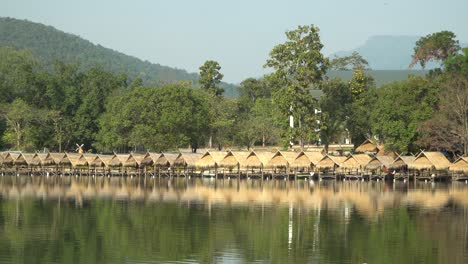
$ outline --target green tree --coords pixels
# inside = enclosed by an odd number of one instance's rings
[[[285,117],[292,115],[296,124],[298,125],[288,131],[288,140],[295,138],[299,140],[301,147],[304,145],[304,141],[311,138],[315,128],[314,107],[315,102],[310,93],[310,88],[319,84],[328,67],[328,61],[321,52],[323,46],[320,40],[318,27],[311,25],[299,26],[297,29],[286,32],[287,41],[274,47],[270,53],[270,57],[266,62],[265,67],[270,67],[276,71],[270,76],[279,87],[276,90],[273,97],[280,110]]]
[[[219,85],[224,75],[220,73],[221,67],[218,62],[212,60],[208,60],[199,68],[200,72],[200,76],[199,81],[201,88],[206,91],[210,94],[217,97],[222,95],[225,89],[220,88]]]
[[[13,146],[17,150],[26,150],[31,148],[27,141],[31,139],[26,137],[27,133],[31,131],[31,127],[37,117],[36,115],[36,111],[25,102],[21,99],[16,99],[10,104],[5,106],[3,110],[3,116],[6,120],[7,128],[6,132],[3,136],[3,140],[7,143]]]
[[[358,52],[354,51],[351,55],[347,56],[340,57],[336,57],[331,60],[330,61],[330,68],[336,70],[341,70],[346,71],[360,69],[366,69],[368,65],[368,61],[363,58]]]
[[[431,34],[424,37],[421,37],[416,43],[410,66],[411,67],[418,63],[424,68],[429,61],[435,61],[444,62],[448,58],[455,55],[460,49],[459,42],[455,39],[456,35],[452,32],[448,31],[443,31]]]

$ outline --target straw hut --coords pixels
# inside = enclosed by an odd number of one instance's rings
[[[156,163],[159,158],[162,154],[160,153],[152,152],[148,152],[153,162],[153,165],[157,165]]]
[[[99,155],[95,154],[91,154],[87,153],[82,155],[84,156],[85,160],[86,158],[87,164],[91,167],[103,167],[105,166],[104,162],[100,159]]]
[[[378,146],[371,141],[370,139],[366,139],[362,144],[355,149],[355,152],[368,153],[377,153],[379,150]]]
[[[415,157],[411,155],[412,156],[398,156],[393,162],[390,166],[389,168],[394,169],[403,169],[408,168],[408,166],[414,162],[415,158]]]
[[[133,154],[116,154],[117,157],[121,163],[122,166],[125,167],[131,167],[135,168],[138,167],[138,163],[136,159],[133,156]]]
[[[451,165],[450,161],[440,152],[425,152],[423,151],[418,155],[412,163],[408,166],[410,169],[425,170],[433,170],[431,169],[440,170],[447,170]]]
[[[176,160],[174,161],[174,165],[186,168],[195,168],[197,163],[201,158],[204,155],[200,153],[182,152],[184,153],[180,153],[180,154]]]
[[[180,153],[163,153],[159,154],[157,159],[154,161],[154,165],[158,166],[159,167],[169,167],[173,166],[178,157],[179,157]]]
[[[255,154],[257,157],[260,163],[260,168],[265,168],[263,169],[270,167],[274,167],[269,165],[270,162],[273,157],[273,156],[277,155],[277,152],[271,153],[273,152],[255,152]]]
[[[19,166],[39,166],[40,164],[40,160],[37,154],[29,153],[20,153],[16,159],[14,161],[14,165]]]
[[[62,166],[71,165],[71,163],[68,157],[65,153],[49,153],[52,159],[54,160],[54,164]]]
[[[340,166],[344,169],[353,170],[363,170],[368,164],[371,160],[372,158],[366,154],[353,154],[345,159],[341,164]]]
[[[15,161],[20,155],[22,153],[18,152],[7,152],[4,156],[3,165],[9,166],[13,166]]]
[[[330,169],[334,169],[340,166],[347,158],[348,157],[342,156],[337,156],[327,155],[325,156],[314,166],[320,170]]]
[[[468,173],[468,157],[459,157],[449,168],[449,170],[455,172],[461,172]]]
[[[371,159],[365,167],[365,169],[372,170],[383,169],[381,170],[385,171],[389,169],[391,164],[393,164],[394,159],[390,156],[381,156],[377,155]]]
[[[71,164],[74,168],[88,166],[88,163],[86,159],[83,154],[77,153],[66,153],[66,155]]]
[[[231,168],[241,166],[245,161],[248,156],[251,152],[235,151],[228,151],[228,152],[223,159],[219,164],[222,167],[227,168]]]
[[[291,167],[302,168],[310,168],[316,165],[324,156],[321,152],[308,152],[310,151],[305,152],[303,151],[298,154],[293,162],[292,161]]]
[[[251,151],[246,157],[244,161],[240,163],[240,166],[243,168],[259,168],[263,167],[262,162],[258,156],[258,154],[253,151]]]
[[[50,154],[51,153],[37,153],[37,155],[40,160],[40,165],[43,166],[50,166],[55,165],[55,161],[54,160]]]
[[[295,152],[282,152],[278,151],[272,154],[272,156],[267,164],[268,167],[281,168],[287,168],[293,163],[296,158],[298,154]]]
[[[376,156],[388,156],[392,158],[393,160],[398,157],[398,154],[393,151],[387,151],[384,145],[379,145],[378,148],[378,153],[377,151]]]
[[[122,164],[121,162],[115,154],[110,155],[106,155],[100,154],[102,155],[98,155],[99,157],[103,162],[106,168],[116,167],[120,167]]]
[[[196,167],[205,168],[214,168],[219,166],[219,164],[224,158],[227,154],[226,152],[214,152],[206,151],[202,156],[196,163]]]
[[[142,167],[149,166],[153,165],[153,160],[150,153],[143,153],[145,154],[137,153],[133,153],[131,154],[136,161],[139,167]]]

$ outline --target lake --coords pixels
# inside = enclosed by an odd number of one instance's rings
[[[62,177],[5,177],[0,177],[0,263],[400,263],[468,263],[468,184],[456,182],[442,183],[411,182],[407,183],[318,181],[248,180],[181,179]]]

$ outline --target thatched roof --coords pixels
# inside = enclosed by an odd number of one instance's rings
[[[174,162],[174,165],[177,166],[187,167],[192,168],[196,166],[196,164],[200,159],[203,155],[202,153],[182,152]]]
[[[49,153],[51,157],[54,161],[55,164],[60,165],[71,165],[71,163],[69,159],[65,153]]]
[[[268,167],[288,167],[290,163],[288,162],[293,162],[297,156],[297,153],[293,152],[282,152],[278,151],[274,153],[273,154],[267,164]]]
[[[138,166],[138,162],[136,160],[133,156],[132,154],[116,154],[117,157],[121,163],[123,167],[136,167]]]
[[[83,155],[87,162],[89,166],[94,167],[104,167],[105,165],[104,163],[97,154],[93,154],[87,153],[85,154],[83,154]]]
[[[99,157],[103,162],[105,166],[105,167],[109,168],[110,167],[120,167],[122,163],[121,162],[115,154],[110,155],[106,155],[100,154]]]
[[[180,153],[161,153],[154,163],[156,165],[161,166],[165,166],[169,167],[173,165],[177,158],[179,157]]]
[[[131,154],[136,161],[138,165],[142,167],[143,166],[148,166],[153,164],[153,160],[150,153],[133,153]]]
[[[253,151],[251,151],[246,157],[243,162],[241,162],[240,166],[244,168],[259,168],[263,166],[262,163],[262,162],[258,156],[258,154]]]
[[[40,164],[40,160],[37,154],[33,153],[20,153],[16,159],[15,158],[14,163],[15,165],[34,166],[39,166]]]
[[[211,168],[219,165],[219,164],[224,158],[228,153],[226,152],[214,152],[206,151],[202,156],[196,163],[197,168],[198,167]]]
[[[371,161],[371,157],[366,154],[353,154],[345,159],[341,164],[340,167],[347,169],[362,169]]]
[[[67,158],[68,158],[71,163],[73,167],[82,166],[87,166],[88,164],[87,160],[86,159],[83,154],[77,153],[66,153]]]
[[[390,168],[394,169],[398,169],[403,167],[408,166],[413,163],[416,157],[412,156],[398,156],[389,167]]]
[[[276,156],[276,152],[255,152],[255,154],[257,157],[260,163],[264,168],[269,167],[269,163],[273,157],[275,154]],[[250,158],[251,156],[247,157]]]
[[[4,156],[3,165],[6,165],[10,166],[14,165],[15,160],[19,157],[21,153],[19,152],[7,152]]]
[[[445,170],[449,168],[451,164],[445,156],[440,152],[425,152],[423,151],[416,157],[413,163],[408,166],[408,168],[421,170],[422,169],[428,169]]]
[[[38,158],[39,157],[41,165],[43,166],[47,166],[54,165],[56,164],[54,160],[50,154],[50,153],[46,152],[48,153],[37,153]]]
[[[315,166],[320,169],[324,169],[338,167],[348,158],[344,156],[337,156],[327,155],[323,157]]]
[[[373,169],[384,168],[389,168],[392,163],[393,163],[394,159],[390,156],[376,156],[372,158],[365,167],[366,169],[375,170]]]
[[[301,167],[305,168],[306,167],[314,166],[325,156],[320,152],[312,152],[309,151],[305,152],[300,152],[295,159],[291,165],[293,167]]]
[[[362,143],[362,144],[355,149],[355,152],[363,152],[363,153],[367,152],[371,152],[375,153],[379,151],[379,149],[376,144],[374,144],[371,140],[367,139]]]
[[[388,156],[392,158],[394,160],[399,155],[396,152],[392,151],[387,151],[384,145],[379,145],[378,148],[378,152],[375,154],[378,156]]]
[[[459,157],[449,168],[449,170],[452,171],[463,172],[468,173],[468,157]]]
[[[239,165],[243,166],[242,165],[245,161],[245,160],[251,152],[233,151],[228,151],[228,152],[221,162],[218,164],[222,167],[235,167]]]

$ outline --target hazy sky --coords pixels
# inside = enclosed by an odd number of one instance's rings
[[[152,0],[77,0],[73,1],[57,0],[0,0],[0,15],[29,20],[53,26],[60,30],[78,35],[95,43],[149,61],[196,72],[201,64],[208,59],[217,60],[221,65],[225,81],[236,83],[248,77],[263,75],[264,71],[262,67],[272,47],[284,41],[284,32],[299,25],[312,24],[319,26],[325,54],[354,48],[364,43],[368,37],[375,35],[424,35],[442,30],[452,30],[461,42],[468,42],[468,0],[332,0],[310,1],[242,0],[223,1],[219,0],[168,0],[164,1]]]

